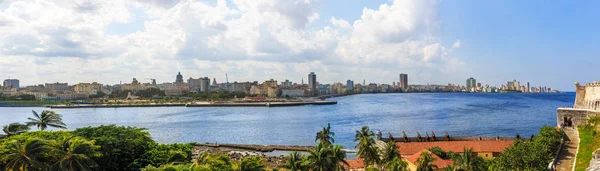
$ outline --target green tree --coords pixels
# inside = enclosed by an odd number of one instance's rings
[[[390,161],[386,162],[384,165],[385,170],[390,171],[408,171],[408,163],[400,158],[395,158]]]
[[[397,158],[401,158],[401,156],[398,150],[397,151],[396,143],[393,141],[389,141],[388,143],[387,141],[385,148],[381,150],[381,163],[385,163],[383,164],[390,162],[395,159]]]
[[[196,161],[191,166],[192,170],[203,170],[207,169],[211,170],[228,171],[233,171],[233,165],[230,159],[227,155],[221,154],[223,155],[212,155],[205,153],[201,153],[198,157]]]
[[[74,137],[64,142],[60,148],[60,152],[63,157],[56,163],[51,167],[51,170],[61,171],[64,170],[70,170],[89,171],[93,169],[91,168],[97,167],[97,163],[91,157],[98,157],[102,154],[96,151],[100,146],[95,145],[95,142],[86,139],[82,137]]]
[[[53,111],[49,111],[45,110],[39,115],[37,112],[33,111],[34,118],[27,118],[31,121],[27,122],[27,125],[32,126],[37,126],[41,131],[45,130],[48,126],[58,128],[66,129],[66,124],[62,122],[62,115],[58,114]]]
[[[326,145],[330,145],[334,143],[335,141],[333,138],[333,137],[335,134],[335,133],[331,131],[330,123],[328,123],[328,126],[323,128],[322,130],[317,133],[315,140],[315,142],[318,141],[322,142]]]
[[[192,151],[193,145],[196,143],[192,143],[182,144],[177,143],[173,144],[152,144],[149,150],[148,150],[140,157],[135,160],[132,165],[133,167],[138,168],[144,167],[148,165],[151,165],[159,167],[162,165],[172,163],[179,164],[191,161]]]
[[[471,149],[464,148],[464,150],[462,154],[458,155],[454,158],[453,157],[453,161],[455,165],[455,170],[462,171],[480,171],[487,170],[487,167],[485,166],[485,162],[482,157],[478,157],[475,152],[474,154],[472,147]]]
[[[374,135],[373,131],[370,130],[368,126],[364,126],[359,132],[357,129],[355,136],[355,142],[358,142],[356,146],[356,148],[358,148],[357,156],[363,160],[365,164],[365,166],[370,166],[379,162],[378,148],[375,146],[375,141],[373,137]]]
[[[329,145],[325,145],[323,142],[318,142],[315,149],[308,152],[311,154],[307,158],[308,163],[310,170],[317,171],[332,171],[344,168],[343,167],[342,164],[347,164],[345,160],[345,153],[342,151],[343,147],[338,145],[333,146]]]
[[[295,152],[291,152],[288,156],[285,165],[283,166],[291,171],[301,171],[306,170],[307,167],[305,163],[304,164],[305,157],[298,152],[294,151]]]
[[[528,141],[518,140],[511,146],[504,150],[500,155],[500,156],[492,160],[489,167],[490,170],[545,170],[556,154],[559,145],[562,140],[563,132],[552,127],[545,126],[540,129],[538,136]]]
[[[240,171],[265,171],[266,169],[266,167],[262,158],[258,157],[248,157],[244,158],[240,161],[239,168]]]
[[[0,158],[5,164],[6,162],[5,170],[21,170],[25,171],[31,168],[43,170],[47,166],[40,159],[44,154],[48,152],[54,150],[51,147],[49,142],[44,140],[38,139],[33,139],[23,142],[12,140],[7,147],[2,150],[6,150],[5,154]]]
[[[150,138],[150,134],[142,128],[118,126],[113,125],[103,126],[96,127],[88,127],[76,129],[72,133],[77,136],[80,136],[94,141],[101,147],[97,150],[103,155],[96,160],[101,170],[112,170],[116,171],[127,170],[134,170],[139,169],[142,167],[137,167],[132,164],[135,160],[140,158],[156,143]]]
[[[28,131],[29,130],[29,126],[25,125],[27,124],[22,124],[18,123],[14,122],[16,123],[12,123],[3,127],[3,131],[6,136],[10,136],[20,134]]]
[[[432,171],[435,169],[437,169],[437,166],[432,162],[435,160],[430,153],[426,152],[422,152],[420,156],[417,160],[418,165],[417,166],[417,171]]]

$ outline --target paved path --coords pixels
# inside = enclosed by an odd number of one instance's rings
[[[557,163],[556,169],[559,171],[571,171],[573,168],[573,164],[576,156],[577,150],[577,148],[579,144],[579,140],[578,133],[576,128],[564,128],[564,130],[567,136],[565,140],[565,144],[562,151],[560,152]]]

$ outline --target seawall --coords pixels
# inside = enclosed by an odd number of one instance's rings
[[[52,109],[56,108],[57,109],[64,109],[87,108],[115,108],[138,107],[279,107],[292,106],[315,105],[332,105],[337,104],[337,101],[313,101],[309,102],[266,102],[244,103],[203,103],[185,104],[181,103],[173,104],[89,104],[67,105],[51,105],[45,106]]]

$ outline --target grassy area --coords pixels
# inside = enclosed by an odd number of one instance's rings
[[[589,120],[587,125],[583,125],[578,127],[579,137],[580,138],[579,149],[576,158],[577,163],[575,169],[577,171],[583,171],[589,166],[592,156],[592,152],[599,148],[600,148],[600,137],[597,133],[599,132],[598,126],[600,122],[600,117],[596,117]]]
[[[64,101],[48,101],[34,100],[28,101],[30,100],[15,100],[11,101],[0,101],[0,104],[4,104],[19,105],[50,105],[59,104],[63,104],[66,102]]]

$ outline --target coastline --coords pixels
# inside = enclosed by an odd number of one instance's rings
[[[44,107],[54,109],[63,109],[86,108],[115,108],[138,107],[277,107],[294,106],[317,105],[333,105],[337,104],[337,101],[310,101],[308,102],[257,102],[235,103],[213,103],[207,102],[185,103],[159,104],[153,103],[155,104],[88,104],[66,105],[48,105]]]

